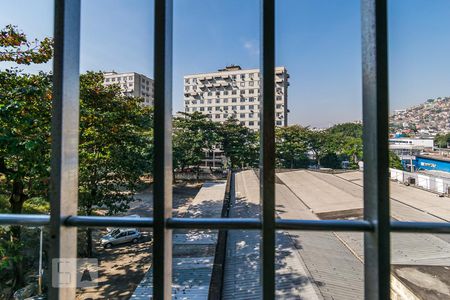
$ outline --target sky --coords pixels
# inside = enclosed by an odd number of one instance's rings
[[[322,127],[327,127],[333,124],[362,119],[360,0],[277,0],[276,13],[276,65],[285,66],[290,74],[290,85],[288,93],[289,123]],[[173,67],[173,103],[175,112],[183,109],[183,76],[189,74],[211,72],[230,64],[236,64],[244,68],[259,68],[260,5],[258,0],[174,0]],[[409,107],[420,103],[430,98],[450,96],[450,0],[389,0],[389,82],[391,110]],[[153,77],[153,25],[154,17],[153,0],[82,0],[80,70],[109,71],[114,70],[119,72],[134,71]],[[31,38],[40,38],[53,35],[53,1],[47,0],[3,0],[0,12],[0,27],[10,24],[16,25]],[[26,71],[51,70],[51,64],[22,68]],[[11,65],[0,63],[0,70]]]

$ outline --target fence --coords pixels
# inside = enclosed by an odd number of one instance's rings
[[[413,185],[436,193],[450,195],[450,178],[445,178],[432,175],[431,174],[415,173],[394,169],[390,168],[390,175],[391,179],[396,181],[410,185]]]

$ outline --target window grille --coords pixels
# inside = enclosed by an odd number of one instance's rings
[[[275,96],[275,0],[261,0],[261,82],[262,104],[261,122],[260,195],[262,206],[262,219],[253,218],[193,219],[172,217],[172,145],[171,141],[172,97],[172,46],[173,0],[155,0],[154,83],[154,135],[154,218],[77,216],[79,85],[80,0],[56,0],[54,23],[55,50],[53,71],[54,77],[54,99],[52,116],[51,205],[51,215],[0,214],[0,225],[50,226],[50,258],[76,258],[77,227],[88,226],[142,227],[153,228],[154,235],[153,256],[154,299],[171,299],[172,243],[171,230],[176,229],[244,229],[260,230],[262,234],[262,282],[264,299],[275,299],[275,230],[343,231],[364,232],[365,282],[365,299],[388,299],[390,295],[390,232],[409,232],[450,233],[450,223],[404,222],[390,221],[389,205],[388,152],[388,117],[387,0],[361,0],[362,26],[363,114],[364,134],[364,220],[323,220],[275,219],[275,146],[274,142]],[[57,288],[49,284],[49,299],[75,299],[75,288]]]

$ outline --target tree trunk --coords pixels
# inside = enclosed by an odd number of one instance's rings
[[[23,183],[19,181],[13,181],[12,187],[12,191],[9,200],[11,213],[16,214],[21,214],[22,212],[24,202],[29,198],[24,194],[23,189]],[[24,281],[23,261],[20,259],[14,263],[15,287],[19,287],[23,285]],[[14,243],[20,243],[21,235],[21,226],[11,226],[11,241]],[[20,248],[19,253],[15,254],[21,257],[22,255]]]
[[[86,241],[87,239],[86,248],[86,255],[88,258],[92,257],[92,230],[91,228],[87,228],[86,235]]]

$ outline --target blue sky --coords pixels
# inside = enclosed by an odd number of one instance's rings
[[[289,93],[290,123],[323,127],[336,123],[361,119],[361,84],[360,11],[359,0],[277,0],[277,65],[286,66],[291,76]],[[182,110],[182,77],[186,74],[214,71],[228,64],[238,64],[245,68],[259,68],[259,0],[174,0],[174,76],[173,80],[174,110]],[[390,0],[389,5],[389,19],[390,99],[391,109],[407,107],[435,97],[450,95],[450,0]],[[134,71],[153,77],[153,1],[141,0],[82,0],[81,71],[98,70]],[[16,0],[3,3],[0,13],[0,27],[11,23],[17,25],[31,37],[51,36],[53,31],[53,2],[48,0]],[[30,67],[28,71],[50,70],[51,64]],[[9,66],[4,63],[1,68]]]

